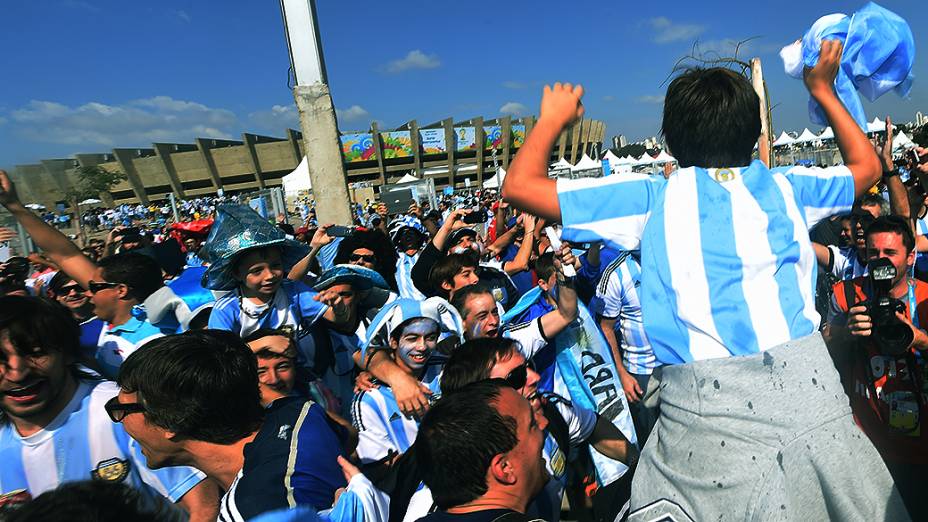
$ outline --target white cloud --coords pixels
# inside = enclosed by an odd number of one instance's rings
[[[338,119],[344,121],[349,121],[360,120],[368,117],[369,115],[368,111],[358,105],[353,105],[346,109],[336,109],[336,114]]]
[[[283,132],[284,129],[289,128],[299,129],[300,124],[298,111],[294,105],[273,105],[270,110],[253,112],[248,115],[249,120],[263,130],[275,132]]]
[[[52,101],[33,100],[23,107],[10,111],[9,120],[14,131],[32,141],[75,145],[83,147],[116,147],[144,145],[154,142],[191,142],[195,137],[232,138],[232,134],[240,125],[237,117],[229,110],[209,107],[200,103],[174,99],[166,96],[135,100],[119,105],[108,105],[96,101],[73,107]]]
[[[175,12],[175,13],[178,18],[187,23],[190,23],[192,20],[191,16],[185,11],[183,10],[179,10]]]
[[[517,90],[525,88],[527,86],[523,83],[519,82],[509,80],[511,81],[504,81],[502,84],[503,87],[510,89]]]
[[[427,55],[420,50],[416,49],[409,52],[404,58],[392,61],[387,64],[385,68],[386,72],[391,73],[397,73],[412,69],[431,69],[439,67],[441,63],[437,55]]]
[[[654,104],[662,104],[664,101],[664,96],[660,95],[648,95],[644,96],[637,97],[637,101],[641,103]]]
[[[515,116],[523,116],[529,112],[528,108],[523,104],[516,102],[508,102],[502,106],[499,110],[500,114]]]
[[[653,36],[653,41],[660,44],[668,43],[685,40],[692,40],[704,32],[706,28],[700,25],[676,23],[665,17],[657,17],[649,20],[648,24],[655,32]]]

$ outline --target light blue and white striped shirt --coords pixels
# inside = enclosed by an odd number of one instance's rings
[[[815,332],[820,319],[814,305],[816,261],[807,230],[825,217],[850,210],[855,195],[853,178],[847,167],[817,168],[795,167],[770,169],[756,160],[750,166],[730,169],[683,168],[666,179],[659,177],[621,176],[575,180],[558,180],[558,193],[565,240],[578,243],[602,240],[622,250],[641,249],[642,281],[640,292],[645,328],[659,361],[670,364],[756,353]]]
[[[91,479],[124,483],[140,491],[145,498],[156,499],[164,496],[175,502],[206,477],[200,472],[190,467],[167,467],[156,470],[150,470],[137,442],[130,438],[120,423],[112,423],[103,405],[119,392],[115,382],[81,380],[71,400],[53,421],[43,429],[26,437],[21,436],[8,418],[0,427],[0,496],[20,490],[26,490],[33,498],[64,483]]]
[[[616,319],[616,330],[620,335],[619,339],[623,363],[628,372],[638,375],[650,375],[655,367],[659,365],[644,329],[638,292],[641,276],[641,267],[635,255],[637,253],[624,253],[610,263],[604,271],[591,307],[601,316],[611,319]]]
[[[416,419],[405,416],[399,407],[392,390],[383,384],[379,387],[369,391],[363,391],[355,395],[351,410],[352,423],[359,432],[357,451],[361,462],[365,464],[377,461],[385,457],[390,450],[403,454],[414,442],[420,425]]]
[[[398,252],[399,258],[397,262],[396,274],[395,276],[398,289],[398,293],[401,298],[414,299],[424,301],[427,297],[420,291],[415,286],[412,280],[411,271],[419,258],[421,251],[412,256],[407,255],[405,252]]]

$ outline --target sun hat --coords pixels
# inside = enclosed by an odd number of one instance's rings
[[[236,263],[244,253],[254,249],[269,247],[278,247],[281,252],[281,258],[284,270],[288,271],[309,253],[309,248],[306,244],[287,238],[284,232],[248,207],[243,205],[226,204],[218,207],[216,218],[206,242],[205,247],[211,264],[203,276],[203,286],[212,290],[231,290],[240,285],[234,274]]]

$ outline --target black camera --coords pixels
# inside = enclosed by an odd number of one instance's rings
[[[897,272],[890,260],[886,258],[879,258],[868,262],[870,290],[871,295],[869,300],[862,304],[866,306],[872,323],[872,332],[871,336],[883,354],[894,356],[900,355],[906,351],[914,339],[914,335],[910,326],[903,322],[896,316],[897,312],[906,313],[906,304],[900,300],[891,297],[891,292]]]

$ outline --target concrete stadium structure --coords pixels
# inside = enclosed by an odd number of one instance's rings
[[[280,185],[282,177],[295,169],[303,157],[303,145],[300,132],[289,128],[283,138],[244,133],[239,141],[196,137],[193,143],[154,143],[148,148],[117,148],[107,152],[76,154],[74,158],[41,160],[38,164],[16,166],[11,173],[24,203],[39,203],[50,209],[65,201],[64,193],[77,181],[77,168],[96,166],[125,173],[128,179],[100,196],[105,204],[142,203],[163,200],[172,192],[181,199],[214,194],[221,188],[228,194],[248,192]],[[506,169],[521,143],[513,143],[513,127],[526,136],[535,122],[534,116],[517,119],[506,117],[492,120],[477,118],[455,123],[449,118],[420,128],[414,120],[395,130],[381,130],[373,123],[369,132],[373,137],[373,153],[365,159],[346,162],[348,183],[367,183],[376,186],[395,182],[406,173],[434,179],[437,188],[453,185],[458,188],[464,187],[468,178],[473,187],[481,186],[485,177],[492,176],[494,160]],[[582,120],[564,132],[557,141],[552,160],[563,158],[575,163],[596,144],[601,145],[605,135],[605,125],[602,121]],[[445,143],[456,143],[456,133],[465,127],[473,130],[475,143],[486,143],[486,126],[493,126],[504,146],[493,149],[474,145],[472,150],[458,150],[454,146],[441,153],[425,153],[422,148],[420,131],[428,130],[434,135],[444,130]],[[408,130],[410,155],[403,157],[384,157],[384,137]]]

